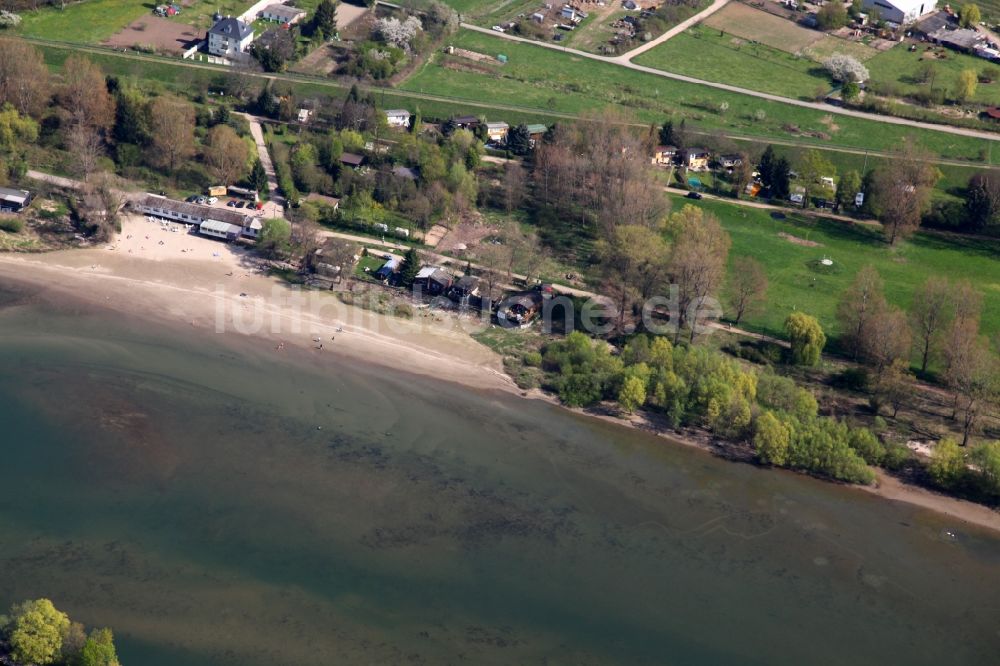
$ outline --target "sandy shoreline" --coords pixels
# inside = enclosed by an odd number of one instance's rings
[[[329,365],[340,356],[484,390],[497,390],[557,404],[553,397],[539,391],[522,392],[502,370],[502,358],[467,335],[483,324],[420,311],[412,320],[382,315],[343,303],[330,293],[298,290],[259,271],[253,255],[238,248],[186,233],[177,225],[163,225],[134,217],[125,220],[121,237],[111,243],[90,249],[58,251],[46,254],[0,254],[0,279],[28,284],[55,294],[140,317],[189,326],[195,330],[258,340],[279,356],[287,344],[310,351]],[[880,472],[877,487],[862,489],[889,500],[908,503],[972,525],[1000,532],[1000,513],[989,508],[906,485]],[[573,410],[620,426],[629,426],[652,432],[670,442],[710,451],[710,443],[661,431],[639,417],[627,421],[610,415]]]

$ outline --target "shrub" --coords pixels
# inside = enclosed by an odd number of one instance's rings
[[[847,83],[850,82],[860,83],[866,81],[869,77],[869,72],[865,66],[855,58],[851,56],[842,54],[835,54],[823,61],[823,66],[835,81]]]
[[[826,337],[817,319],[802,312],[794,312],[786,319],[785,326],[791,345],[792,360],[796,364],[810,366],[817,365],[826,342]]]
[[[522,357],[523,364],[529,367],[541,367],[542,363],[542,354],[536,351],[526,352]]]
[[[0,218],[0,230],[10,233],[20,233],[24,227],[24,221],[20,218],[16,217],[4,216]]]

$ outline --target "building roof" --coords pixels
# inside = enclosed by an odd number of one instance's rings
[[[495,122],[487,122],[486,125],[488,130],[493,130],[508,129],[509,125],[505,122],[501,121],[497,121]]]
[[[916,29],[928,35],[957,23],[946,11],[940,11],[929,15],[917,23]]]
[[[687,156],[694,156],[709,155],[709,151],[704,148],[688,148],[684,151]]]
[[[479,123],[477,116],[467,115],[465,116],[460,116],[453,118],[454,122],[459,125],[474,125]]]
[[[265,7],[261,12],[284,18],[289,21],[306,14],[305,10],[298,8],[276,3]]]
[[[480,278],[476,276],[466,275],[461,278],[456,282],[455,287],[460,290],[471,291],[477,288],[481,282]]]
[[[235,18],[229,17],[225,17],[216,22],[209,31],[209,35],[214,34],[229,38],[233,38],[241,41],[246,37],[254,33],[251,26]]]
[[[241,234],[243,227],[239,225],[232,224],[212,219],[208,219],[199,224],[199,229],[213,231],[218,233],[233,234]]]
[[[340,198],[324,195],[314,192],[313,192],[305,197],[305,201],[313,202],[332,207],[335,209],[339,207]]]
[[[994,119],[1000,120],[1000,107],[993,106],[995,107],[990,107],[985,110],[985,114],[991,118]]]
[[[246,225],[251,216],[226,208],[218,208],[192,203],[183,202],[156,195],[148,194],[138,201],[139,205],[171,211],[178,214],[185,214],[191,217],[202,220],[213,220],[230,224],[242,226]]]
[[[656,152],[667,152],[676,153],[677,149],[675,146],[669,146],[661,145],[656,147]]]
[[[0,187],[0,200],[7,202],[13,202],[23,205],[31,196],[29,191],[25,190],[21,190],[3,187]]]
[[[412,180],[416,180],[418,177],[418,173],[416,169],[404,166],[397,166],[391,171],[395,176]]]
[[[530,124],[526,126],[529,135],[544,134],[548,129],[546,125],[542,124]]]
[[[981,43],[985,42],[985,37],[975,29],[963,29],[951,30],[946,28],[937,31],[929,36],[940,43],[952,45],[971,50]]]
[[[451,281],[451,276],[441,268],[436,266],[425,266],[420,269],[415,277],[416,280],[427,279],[443,283]]]
[[[390,110],[386,110],[385,113],[387,117],[405,117],[410,118],[411,114],[408,110],[402,109],[392,109]]]
[[[364,156],[353,153],[343,152],[340,158],[341,163],[351,166],[360,166],[364,161]]]

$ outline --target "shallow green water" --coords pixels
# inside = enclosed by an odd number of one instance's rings
[[[45,595],[87,624],[109,624],[116,629],[125,666],[389,663],[444,664],[990,664],[1000,646],[1000,538],[956,527],[949,519],[806,478],[723,461],[652,437],[583,419],[544,404],[485,394],[324,356],[276,352],[266,343],[124,321],[109,315],[0,294],[0,483],[0,602]]]

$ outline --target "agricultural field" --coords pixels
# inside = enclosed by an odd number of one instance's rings
[[[660,123],[669,116],[706,130],[721,130],[764,140],[779,139],[872,150],[892,150],[907,136],[913,136],[930,152],[948,158],[978,160],[984,143],[978,139],[830,114],[659,77],[654,74],[630,70],[530,44],[507,42],[482,33],[460,31],[451,42],[457,47],[492,55],[503,53],[510,57],[507,65],[471,66],[435,54],[400,85],[401,89],[487,103],[508,103],[525,109],[575,114],[612,107],[630,112],[637,122]]]
[[[918,50],[912,53],[906,47],[898,47],[877,55],[866,63],[873,83],[896,90],[899,94],[906,95],[932,88],[941,88],[950,94],[962,70],[971,69],[978,73],[990,68],[1000,73],[1000,67],[981,58],[930,45],[919,45]],[[1000,74],[991,83],[980,83],[972,101],[984,104],[1000,104]],[[921,69],[933,67],[933,79],[924,83]]]
[[[708,80],[721,82],[792,98],[814,99],[818,90],[828,91],[832,86],[830,79],[820,65],[812,60],[728,34],[721,34],[719,30],[695,26],[634,59],[638,64]]]
[[[732,238],[731,260],[738,256],[752,256],[764,264],[769,280],[767,311],[747,319],[747,327],[781,337],[784,320],[791,311],[801,310],[818,317],[825,330],[834,337],[840,335],[836,314],[837,303],[859,269],[869,264],[874,265],[884,279],[887,299],[895,305],[909,309],[915,291],[929,276],[938,275],[954,280],[969,279],[984,295],[982,329],[987,336],[1000,332],[1000,261],[1000,243],[994,240],[938,234],[921,233],[896,248],[891,248],[884,243],[879,229],[789,214],[782,219],[775,219],[770,211],[741,207],[728,203],[704,200],[696,204],[717,215]],[[674,196],[674,211],[691,202]],[[833,260],[829,268],[819,263],[825,258]]]
[[[704,25],[745,39],[759,42],[770,47],[792,53],[798,53],[811,46],[824,37],[824,33],[797,25],[791,21],[754,8],[740,2],[732,2],[721,10],[710,16],[704,21]]]
[[[53,6],[47,6],[22,14],[22,23],[18,30],[20,34],[32,37],[77,43],[95,44],[108,42],[120,45],[132,40],[130,33],[142,32],[147,29],[152,33],[168,33],[155,25],[152,10],[156,2],[136,0],[83,0],[60,9]],[[225,14],[238,15],[251,6],[253,0],[181,0],[182,12],[177,16],[157,20],[177,24],[185,28],[178,32],[186,32],[188,28],[201,36],[211,25],[211,17],[215,11]],[[114,36],[122,32],[126,33],[115,41]],[[145,23],[147,28],[135,28],[140,23]],[[156,42],[160,39],[155,35],[150,41]]]

